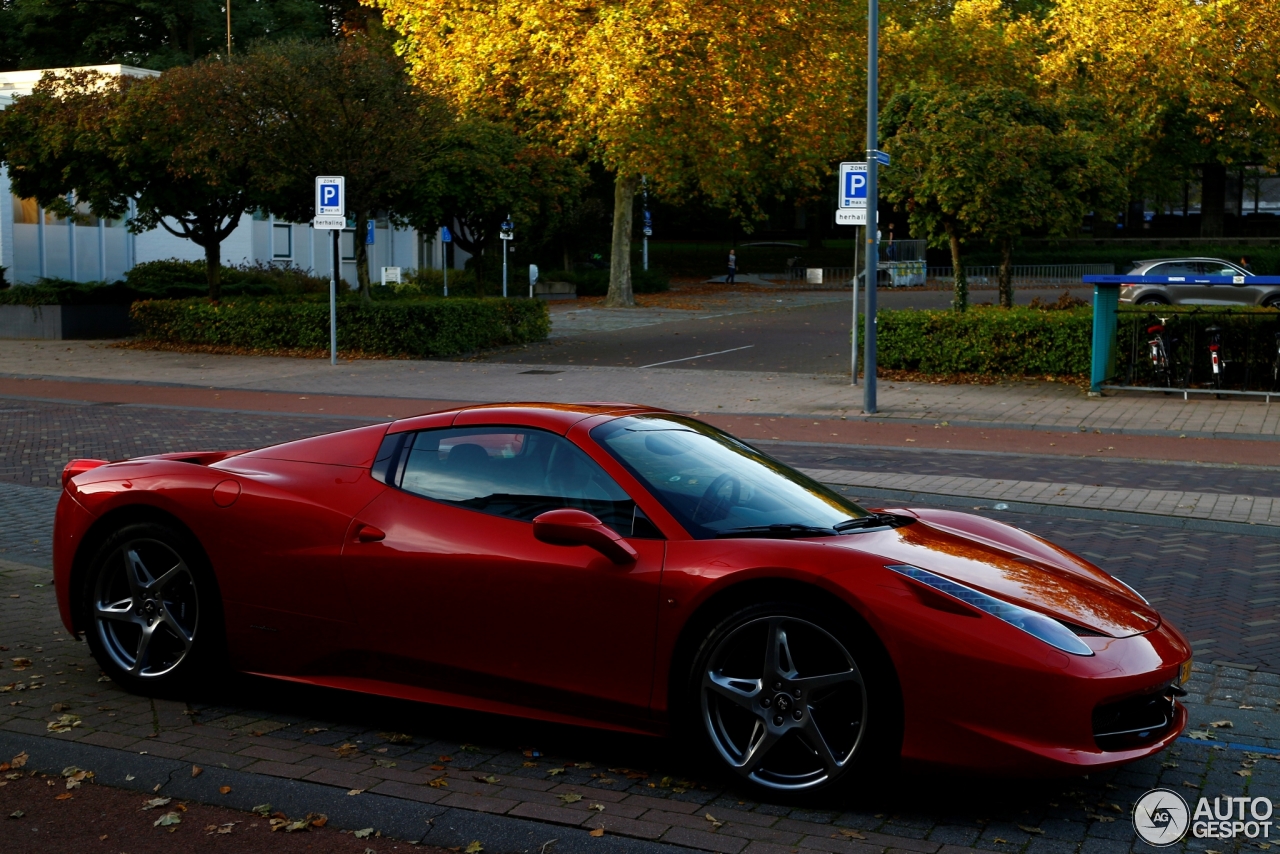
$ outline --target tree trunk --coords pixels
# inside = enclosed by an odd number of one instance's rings
[[[1223,237],[1226,197],[1226,168],[1220,162],[1202,165],[1201,212],[1201,237]]]
[[[1012,238],[1004,237],[1001,242],[1001,263],[999,273],[999,303],[1003,308],[1013,308],[1012,261]]]
[[[807,248],[819,250],[823,248],[824,242],[826,218],[822,215],[826,204],[826,201],[816,201],[809,204],[806,213]]]
[[[209,288],[209,299],[216,304],[220,299],[220,241],[215,237],[209,237],[204,245],[207,274],[207,280]]]
[[[619,174],[615,181],[615,193],[609,290],[605,302],[607,307],[631,307],[635,305],[632,286],[630,249],[633,226],[634,197],[640,182],[640,176]]]
[[[953,309],[957,311],[966,311],[969,301],[967,277],[965,273],[961,256],[959,236],[953,223],[949,221],[945,223],[945,230],[949,238],[954,274],[954,286]]]
[[[563,244],[563,268],[565,272],[569,273],[573,272],[571,253],[567,242]]]
[[[369,213],[362,211],[357,213],[355,233],[353,236],[354,250],[358,284],[362,298],[367,302],[371,302],[370,279],[368,264],[368,248],[366,242],[366,236],[369,219]]]

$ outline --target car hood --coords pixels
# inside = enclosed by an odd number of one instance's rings
[[[841,539],[843,545],[874,554],[888,563],[910,564],[1082,628],[1111,637],[1126,637],[1150,631],[1160,626],[1160,615],[1135,593],[1092,564],[1020,529],[978,516],[943,510],[896,510],[903,515],[913,516],[919,521],[877,534],[861,543],[859,535]]]

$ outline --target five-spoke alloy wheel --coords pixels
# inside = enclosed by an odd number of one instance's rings
[[[721,623],[706,640],[696,666],[699,728],[714,757],[744,781],[774,794],[811,792],[845,783],[853,766],[868,752],[868,728],[873,711],[892,716],[892,702],[875,711],[870,705],[876,687],[850,650],[858,647],[847,632],[838,632],[828,616],[800,607],[753,608]]]
[[[151,523],[127,526],[107,540],[92,563],[85,591],[89,643],[101,666],[115,679],[137,689],[174,685],[198,667],[192,661],[200,650],[209,645],[202,636],[213,632],[205,629],[209,612],[216,608],[200,581],[202,556],[181,534]]]

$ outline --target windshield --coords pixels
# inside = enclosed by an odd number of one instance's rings
[[[832,535],[864,524],[850,520],[871,520],[867,511],[824,486],[726,434],[692,419],[666,415],[623,417],[595,428],[590,435],[638,479],[692,536],[701,539],[722,536],[799,536]]]

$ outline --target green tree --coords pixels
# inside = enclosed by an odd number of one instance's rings
[[[317,175],[344,175],[348,216],[356,221],[356,265],[360,290],[368,298],[370,285],[367,248],[362,238],[370,218],[383,213],[396,224],[433,222],[439,218],[439,182],[431,180],[432,161],[439,155],[452,118],[440,99],[425,95],[410,84],[401,61],[363,38],[336,42],[290,42],[260,45],[231,65],[237,91],[222,127],[229,139],[256,141],[252,172],[246,184],[256,207],[291,221],[308,221],[314,214],[314,180]]]
[[[151,78],[117,78],[92,72],[77,72],[61,77],[46,75],[30,96],[24,97],[0,114],[0,160],[6,162],[16,195],[36,198],[40,204],[63,216],[76,216],[71,199],[87,203],[95,215],[120,219],[134,206],[128,226],[134,233],[160,227],[205,249],[210,299],[219,299],[221,243],[234,230],[244,212],[252,207],[248,188],[257,152],[252,140],[227,135],[226,124],[236,100],[232,67],[222,62],[202,62]]]
[[[226,0],[11,0],[0,5],[0,70],[64,67],[116,63],[159,69],[188,64],[211,54],[226,52]],[[231,0],[233,51],[262,39],[313,38],[335,35],[340,24],[358,3],[318,2],[314,0],[255,0],[244,4]]]
[[[1001,247],[1000,303],[1012,306],[1011,266],[1013,245],[1025,233],[1062,235],[1074,232],[1086,212],[1116,205],[1124,198],[1125,180],[1103,139],[1054,106],[1036,101],[1020,90],[994,86],[980,89],[943,88],[937,90],[907,89],[894,96],[884,112],[884,147],[893,154],[894,166],[884,173],[885,197],[907,209],[913,232],[950,248],[955,274],[954,308],[964,311],[969,301],[961,244],[976,237]]]
[[[475,117],[461,122],[452,129],[428,179],[437,189],[436,200],[443,224],[456,224],[455,243],[472,256],[479,287],[483,293],[488,256],[494,248],[500,225],[509,214],[521,244],[537,246],[570,221],[577,201],[587,181],[584,171],[576,162],[548,146],[527,141],[505,124]]]

